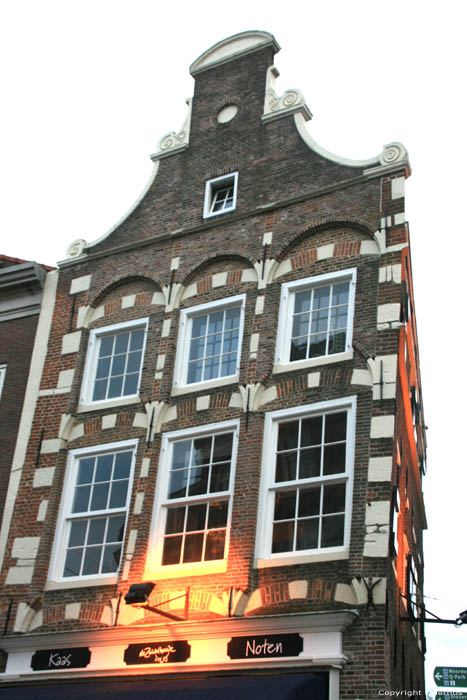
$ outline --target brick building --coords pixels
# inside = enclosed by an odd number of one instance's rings
[[[330,154],[313,141],[305,123],[312,117],[299,90],[274,93],[276,39],[266,32],[251,31],[226,39],[202,54],[190,67],[196,84],[183,128],[161,139],[149,187],[124,220],[98,241],[74,241],[57,273],[49,274],[50,300],[43,330],[48,344],[19,486],[7,496],[12,510],[3,527],[2,616],[5,663],[0,698],[18,683],[27,697],[52,697],[54,693],[117,697],[183,697],[187,691],[201,698],[247,694],[275,698],[371,698],[386,689],[423,690],[423,630],[418,622],[403,621],[421,600],[423,581],[422,532],[425,526],[421,481],[426,455],[408,235],[404,212],[404,183],[410,172],[406,150],[394,142],[373,160],[353,161]]]
[[[0,417],[2,449],[0,453],[0,521],[2,516],[6,493],[17,440],[19,445],[24,444],[23,438],[24,432],[20,431],[20,423],[28,377],[28,372],[33,351],[46,274],[52,267],[0,254]]]

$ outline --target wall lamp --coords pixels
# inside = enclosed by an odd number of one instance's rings
[[[185,607],[184,611],[185,617],[180,617],[164,611],[159,608],[149,605],[148,601],[150,595],[156,584],[150,582],[142,583],[132,584],[125,596],[125,603],[144,610],[148,610],[173,620],[179,621],[183,621],[188,619],[189,600],[190,588],[187,588],[184,594],[162,601],[164,605],[174,600],[185,598]]]

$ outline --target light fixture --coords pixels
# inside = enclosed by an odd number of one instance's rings
[[[156,613],[173,620],[179,621],[188,620],[189,596],[190,588],[187,588],[184,594],[162,601],[164,605],[180,598],[185,598],[185,617],[183,618],[172,614],[150,605],[148,603],[149,596],[156,584],[151,582],[145,582],[147,583],[132,584],[125,596],[125,603],[138,608]]]

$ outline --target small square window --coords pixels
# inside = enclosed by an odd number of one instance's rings
[[[328,361],[342,359],[343,354],[352,352],[352,336],[354,305],[356,270],[352,269],[283,284],[282,289],[276,357],[276,365],[299,366],[322,362],[324,357]]]
[[[125,324],[119,324],[91,331],[81,401],[85,404],[92,404],[138,396],[147,332],[147,320],[139,320]]]
[[[234,173],[229,175],[224,176],[213,179],[206,182],[205,193],[204,210],[203,217],[207,218],[235,210],[236,204],[237,191],[238,173]]]
[[[244,294],[240,296],[198,306],[182,311],[181,316],[179,343],[175,373],[175,386],[195,386],[201,383],[232,377],[238,375],[243,327],[244,305]]]

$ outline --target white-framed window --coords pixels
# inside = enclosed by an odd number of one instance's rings
[[[113,401],[137,396],[139,391],[144,353],[147,333],[147,318],[124,323],[120,323],[90,331],[90,336],[81,399],[82,404],[91,404]]]
[[[205,195],[203,217],[207,218],[229,212],[235,210],[237,194],[238,172],[215,178],[207,181],[205,187]]]
[[[274,565],[275,560],[286,558],[288,562],[309,561],[316,555],[333,555],[348,550],[351,517],[356,397],[352,397],[310,405],[276,411],[266,415],[261,488],[257,535],[257,558],[259,566],[263,560],[270,560],[265,565]]]
[[[163,436],[155,501],[152,543],[149,557],[157,569],[180,574],[194,566],[207,569],[227,559],[235,467],[238,437],[238,420],[167,433]]]
[[[53,553],[50,578],[56,581],[68,581],[115,577],[120,566],[132,482],[137,440],[109,444],[97,447],[79,449],[70,451]]]
[[[6,364],[0,364],[0,399],[1,397],[6,374],[7,366]]]
[[[245,294],[185,309],[181,313],[179,338],[174,383],[175,387],[194,386],[210,381],[222,380],[238,375],[239,370],[245,302]]]
[[[352,337],[356,274],[356,269],[336,272],[282,284],[276,359],[276,365],[296,365],[301,362],[310,364],[314,362],[342,360],[344,354],[352,352]]]

